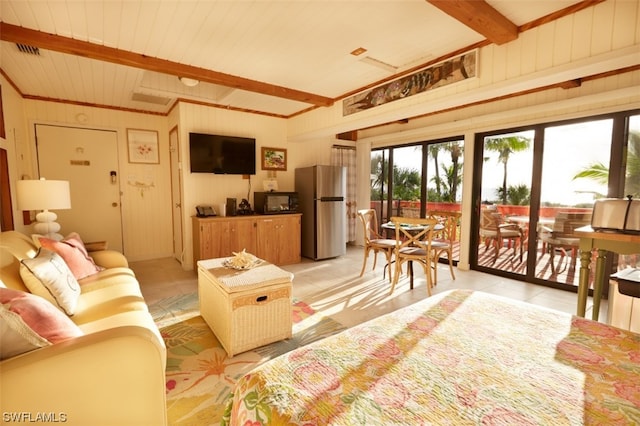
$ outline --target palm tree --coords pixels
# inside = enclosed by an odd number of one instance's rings
[[[461,168],[460,158],[463,154],[463,146],[458,142],[448,142],[446,149],[451,153],[452,165],[452,169],[450,175],[452,179],[450,188],[450,192],[451,202],[455,202],[457,197],[457,191],[462,177]]]
[[[421,179],[419,170],[404,168],[394,165],[393,170],[393,195],[394,199],[403,200],[410,200],[419,199]],[[382,155],[376,155],[371,157],[371,174],[375,177],[371,185],[371,200],[381,200],[384,198],[384,187],[388,190],[389,176],[388,177],[389,163]]]
[[[376,177],[371,184],[371,200],[382,200],[383,194],[383,189],[388,183],[387,171],[388,169],[388,159],[385,159],[381,153],[380,155],[376,155],[371,157],[371,175]]]
[[[404,200],[408,201],[420,199],[420,190],[421,178],[418,170],[407,168],[401,168],[394,166],[393,171],[394,175],[393,184],[393,198],[397,200]]]
[[[635,130],[631,130],[628,137],[627,154],[624,194],[636,197],[640,197],[640,131]],[[595,162],[588,165],[574,176],[573,180],[582,178],[589,179],[600,185],[608,186],[609,180],[609,170],[607,166],[600,162]],[[595,194],[599,198],[607,197],[607,194]]]
[[[442,146],[438,143],[436,144],[432,144],[428,146],[429,154],[433,159],[435,168],[435,176],[434,181],[436,185],[436,191],[439,197],[442,194],[440,185],[441,181],[439,174],[438,161],[438,154]]]
[[[607,186],[609,178],[609,169],[602,162],[596,162],[589,165],[575,175],[572,180],[583,178],[589,179],[593,181],[599,185]],[[603,198],[607,195],[594,192],[595,198]]]
[[[431,181],[438,184],[445,189],[434,198],[432,193],[430,200],[434,201],[455,202],[458,182],[460,182],[462,175],[461,169],[460,169],[454,165],[446,166],[445,164],[441,164],[442,169],[444,176],[437,177],[435,176],[431,178]]]
[[[530,192],[529,188],[524,184],[513,186],[509,186],[507,192],[507,200],[510,205],[530,205]],[[498,197],[502,198],[502,188],[500,188],[496,191],[498,196]]]
[[[436,192],[438,200],[444,200],[453,197],[454,202],[457,196],[457,192],[461,179],[461,166],[460,159],[463,153],[463,148],[459,141],[454,142],[446,142],[433,144],[428,146],[429,154],[433,159],[435,168],[434,169],[435,176],[430,180],[436,184]],[[446,173],[446,168],[438,162],[438,156],[441,150],[450,152],[453,168],[450,172],[450,176],[441,177],[440,173],[440,166]],[[447,183],[447,180],[453,175],[453,181]]]
[[[489,151],[494,151],[498,153],[498,162],[502,163],[503,167],[503,181],[501,190],[502,204],[507,204],[507,165],[511,154],[524,151],[530,148],[531,140],[523,136],[516,135],[493,138],[487,138],[484,143],[485,149]]]

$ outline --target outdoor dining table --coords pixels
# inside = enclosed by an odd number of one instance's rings
[[[528,240],[529,232],[529,226],[530,220],[529,216],[522,215],[520,216],[506,216],[505,219],[508,222],[514,223],[520,226],[523,230],[525,242],[525,247]],[[538,232],[540,232],[542,227],[548,228],[553,226],[555,219],[551,217],[539,217],[537,221]]]

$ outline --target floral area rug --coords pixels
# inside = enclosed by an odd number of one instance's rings
[[[168,419],[170,425],[191,426],[217,425],[220,421],[227,401],[237,380],[260,364],[296,348],[344,330],[345,327],[334,320],[316,313],[308,304],[295,300],[292,306],[293,324],[293,338],[277,342],[228,358],[226,353],[212,332],[199,314],[197,294],[179,296],[164,300],[150,306],[150,310],[159,327],[167,347],[167,360],[166,383]]]

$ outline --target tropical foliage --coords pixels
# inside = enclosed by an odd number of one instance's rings
[[[494,138],[486,138],[484,142],[484,148],[488,151],[493,151],[498,153],[498,162],[502,164],[503,168],[503,180],[501,188],[498,189],[502,204],[507,204],[508,198],[507,171],[507,167],[510,156],[515,153],[525,151],[529,149],[531,145],[531,139],[525,137],[520,135],[511,135],[509,136],[502,136]]]
[[[625,195],[631,195],[636,198],[640,197],[640,132],[636,131],[630,131],[626,151],[625,185],[624,192]],[[585,167],[573,177],[573,180],[582,179],[589,179],[600,185],[608,186],[609,180],[609,168],[604,164],[600,162],[594,162]],[[599,198],[604,198],[608,194],[595,194]]]
[[[529,187],[524,184],[520,184],[522,185],[509,186],[507,190],[506,199],[508,204],[513,205],[530,205],[530,191]],[[499,199],[505,199],[504,195],[502,192],[502,188],[498,188],[496,192]]]
[[[407,200],[420,200],[420,189],[421,179],[420,174],[417,170],[406,168],[402,168],[394,165],[393,170],[393,191],[394,199]],[[375,176],[371,186],[371,200],[382,200],[388,190],[389,181],[388,176],[389,165],[387,159],[383,159],[382,155],[376,155],[371,157],[371,175]]]
[[[463,147],[462,142],[455,141],[428,145],[429,155],[434,164],[434,176],[429,180],[435,187],[429,187],[427,196],[429,201],[446,202],[456,202],[462,179],[462,165]],[[413,201],[420,200],[422,176],[419,170],[401,167],[394,164],[393,171],[393,199],[398,200]],[[371,200],[381,200],[388,191],[388,172],[389,168],[388,161],[381,155],[373,155],[371,159],[371,172],[372,176],[371,193]],[[441,161],[439,156],[443,152],[449,154],[452,162],[448,165]]]
[[[429,201],[446,202],[455,202],[458,197],[458,190],[462,181],[462,164],[461,159],[463,155],[463,147],[462,142],[456,141],[452,142],[447,142],[429,145],[429,154],[433,160],[435,173],[431,180],[435,185],[435,191],[429,188],[428,195]],[[451,165],[448,166],[443,163],[439,163],[439,157],[438,155],[441,150],[449,153],[451,158]],[[445,176],[441,176],[440,171],[441,170]]]

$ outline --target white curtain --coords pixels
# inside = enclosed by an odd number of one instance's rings
[[[331,152],[331,165],[338,166],[342,166],[346,167],[346,198],[345,196],[347,221],[346,238],[347,242],[355,241],[356,237],[356,224],[357,218],[356,195],[356,152],[355,147],[333,145]]]

